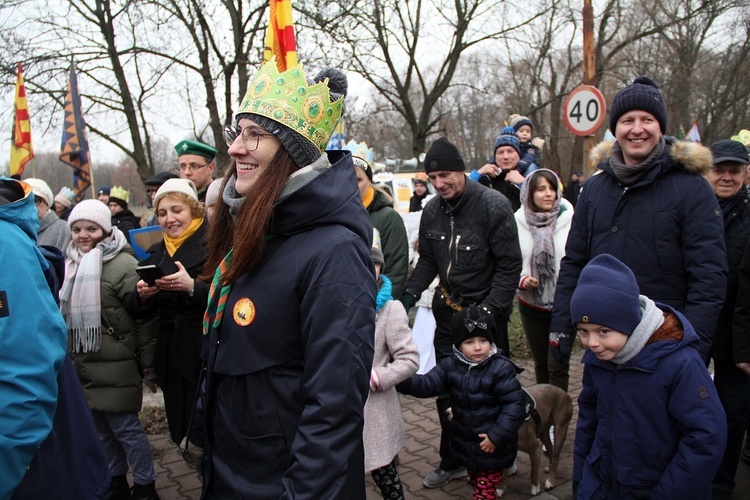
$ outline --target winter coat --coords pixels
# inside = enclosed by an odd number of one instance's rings
[[[422,204],[424,199],[430,194],[428,190],[422,195],[417,195],[415,191],[410,199],[410,203],[409,212],[417,212],[423,210]]]
[[[178,444],[186,435],[200,375],[203,319],[210,284],[196,279],[192,298],[185,292],[172,292],[164,289],[141,305],[136,293],[129,295],[125,306],[134,317],[147,317],[159,312],[159,333],[157,338],[154,363],[158,384],[163,389],[171,439]],[[173,256],[169,257],[163,240],[149,248],[150,256],[141,265],[156,264],[166,259],[181,263],[194,280],[202,272],[207,256],[207,241],[208,223],[206,219],[198,230],[185,240]]]
[[[103,263],[101,274],[101,347],[99,351],[71,354],[89,406],[93,410],[117,413],[140,411],[142,402],[142,369],[153,367],[154,352],[158,330],[158,318],[135,319],[125,310],[124,303],[128,294],[135,293],[136,285],[139,278],[135,270],[137,262],[128,246],[110,261]]]
[[[400,298],[407,280],[409,256],[409,246],[406,231],[402,217],[393,207],[393,200],[376,188],[374,198],[367,210],[371,219],[373,227],[377,228],[380,233],[382,249],[385,263],[384,271],[391,280],[393,287],[393,298]]]
[[[556,264],[554,270],[556,275],[558,274],[561,260],[565,254],[565,247],[574,211],[572,205],[566,200],[562,198],[560,210],[553,235],[555,251]],[[524,207],[515,212],[515,217],[518,228],[519,238],[519,243],[523,259],[522,263],[521,278],[531,276],[531,263],[534,241],[532,233],[525,214]],[[526,290],[518,289],[517,295],[520,301],[533,308],[541,308],[536,303],[536,297],[534,289]]]
[[[517,211],[521,206],[520,195],[520,187],[512,183],[506,182],[505,179],[509,171],[501,170],[499,174],[496,177],[492,178],[486,175],[479,176],[478,182],[484,186],[492,188],[505,196],[511,204],[511,208],[513,212]]]
[[[657,303],[662,310],[674,313],[685,331],[680,340],[678,330],[659,336],[664,339],[648,343],[639,354],[620,367],[609,361],[601,361],[588,349],[581,360],[585,365],[581,392],[578,401],[579,412],[574,447],[574,464],[573,481],[580,481],[577,499],[631,498],[637,490],[645,495],[637,498],[672,499],[692,498],[711,499],[711,483],[723,455],[726,439],[726,418],[716,390],[703,361],[695,349],[699,341],[696,333],[685,317],[674,309]]]
[[[577,203],[580,194],[581,188],[581,184],[580,180],[572,180],[565,186],[564,197],[566,199],[575,207]]]
[[[727,280],[727,289],[725,301],[714,333],[711,354],[714,359],[733,360],[733,355],[732,345],[733,341],[733,323],[739,285],[739,270],[750,232],[750,194],[745,189],[741,189],[739,200],[732,210],[724,216],[724,224],[728,271]],[[750,345],[750,334],[744,342]]]
[[[131,237],[129,231],[132,229],[136,229],[141,228],[140,219],[133,214],[129,209],[125,209],[112,216],[112,225],[119,228],[127,238],[128,242],[132,245]]]
[[[681,142],[667,136],[665,150],[643,177],[632,186],[624,187],[617,180],[608,161],[612,143],[604,143],[596,147],[592,156],[608,160],[598,164],[601,172],[587,180],[576,207],[557,285],[550,331],[573,334],[573,327],[570,317],[570,298],[583,268],[593,257],[607,252],[626,264],[634,272],[642,294],[656,301],[670,305],[686,315],[700,337],[700,353],[707,359],[712,338],[725,296],[727,271],[722,216],[712,188],[702,176],[713,165],[709,149],[695,143]]]
[[[452,402],[451,439],[451,449],[455,460],[469,470],[474,471],[498,470],[511,467],[516,457],[518,446],[518,430],[525,417],[525,394],[516,376],[518,369],[510,360],[498,352],[490,356],[478,364],[468,361],[461,352],[454,348],[454,356],[445,356],[439,359],[436,366],[425,375],[414,375],[397,387],[399,392],[423,398],[449,393]],[[481,451],[479,433],[486,433],[496,448],[495,452],[489,454]]]
[[[71,240],[71,235],[69,227],[66,221],[59,219],[54,210],[49,210],[40,221],[39,230],[37,234],[37,244],[40,246],[51,246],[63,251]]]
[[[5,204],[0,200],[0,326],[0,399],[4,408],[0,412],[0,498],[92,498],[108,484],[109,473],[101,445],[85,402],[81,405],[81,388],[66,357],[66,325],[45,278],[49,265],[36,245],[37,232],[40,223],[31,187],[27,184],[5,178],[0,181],[5,187],[20,186],[23,192],[21,198]],[[88,466],[86,477],[70,475],[73,464]],[[54,488],[56,495],[49,495]]]
[[[377,312],[375,332],[375,351],[372,370],[377,372],[381,387],[378,391],[371,390],[364,409],[364,429],[365,471],[369,471],[389,464],[404,445],[405,429],[398,395],[395,386],[415,373],[419,366],[419,355],[408,324],[408,318],[403,306],[399,301],[390,300]]]
[[[522,262],[515,220],[507,199],[494,190],[467,180],[465,190],[455,207],[451,208],[440,196],[436,196],[428,202],[423,211],[419,231],[419,260],[405,290],[418,298],[420,293],[428,288],[436,275],[453,300],[463,305],[479,302],[493,310],[498,318],[507,318],[511,313],[513,297],[517,288]]]
[[[748,238],[740,265],[738,267],[738,287],[732,329],[732,359],[735,363],[744,362],[750,362],[750,238]]]
[[[216,304],[209,306],[207,378],[201,390],[201,407],[204,414],[204,498],[364,499],[363,409],[369,392],[369,375],[372,367],[376,285],[371,254],[372,224],[362,204],[350,153],[328,151],[305,172],[301,187],[291,193],[284,191],[275,205],[273,223],[260,262],[231,285],[220,326],[215,328]],[[337,163],[321,171],[330,158]]]

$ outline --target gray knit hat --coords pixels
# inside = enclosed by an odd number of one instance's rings
[[[610,131],[615,135],[616,124],[621,116],[633,110],[643,110],[653,115],[659,123],[662,134],[665,133],[667,126],[667,111],[663,96],[659,90],[658,86],[649,76],[639,76],[632,84],[619,91],[613,99],[610,111]]]
[[[320,157],[322,153],[312,142],[288,127],[270,118],[253,113],[237,113],[236,122],[243,118],[247,118],[255,122],[264,129],[276,136],[294,161],[298,168],[302,168],[312,163]],[[331,103],[348,93],[348,83],[346,75],[340,70],[333,68],[328,68],[319,72],[309,83],[311,85],[321,82],[327,78]]]

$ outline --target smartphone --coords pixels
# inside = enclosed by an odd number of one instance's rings
[[[159,267],[155,265],[144,265],[136,268],[138,275],[150,286],[155,286],[155,280],[161,278],[165,275],[163,270]]]

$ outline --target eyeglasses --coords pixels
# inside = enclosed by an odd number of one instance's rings
[[[188,170],[195,171],[203,168],[213,163],[214,162],[210,161],[207,163],[202,165],[194,163],[184,164],[180,164],[174,169],[181,172],[184,172]]]
[[[224,127],[223,134],[228,147],[231,147],[237,137],[241,135],[244,147],[249,151],[256,151],[259,145],[259,141],[262,136],[270,136],[275,135],[270,133],[263,133],[253,126],[248,126],[243,129],[236,125],[229,125]]]

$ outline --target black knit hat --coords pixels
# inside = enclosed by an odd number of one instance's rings
[[[497,329],[494,319],[490,313],[478,306],[469,306],[463,308],[454,315],[452,326],[454,344],[458,349],[462,342],[470,338],[478,336],[485,338],[492,343]]]
[[[425,173],[429,173],[437,171],[466,171],[465,163],[456,146],[449,141],[446,137],[441,137],[433,142],[425,157],[424,163]]]
[[[630,336],[641,321],[641,314],[638,283],[632,271],[623,263],[609,254],[600,254],[590,261],[582,270],[576,287],[570,301],[570,309],[572,324],[592,323],[608,327],[626,335]]]
[[[615,134],[616,126],[617,122],[621,116],[633,110],[640,110],[645,111],[653,115],[659,123],[662,134],[665,133],[667,126],[667,111],[663,96],[659,90],[657,85],[649,76],[639,76],[632,84],[619,91],[613,99],[610,109],[610,131]]]
[[[270,118],[252,113],[241,113],[236,116],[236,122],[243,118],[249,118],[263,128],[277,137],[281,143],[283,148],[287,151],[299,169],[312,163],[320,157],[322,153],[312,142],[285,125]],[[331,103],[348,93],[348,83],[346,75],[340,70],[333,68],[328,68],[319,72],[312,80],[307,80],[311,84],[323,82],[327,77]]]
[[[722,140],[711,144],[710,148],[712,155],[714,165],[724,162],[732,162],[739,163],[743,165],[748,165],[750,162],[746,146],[739,142],[734,140]]]

